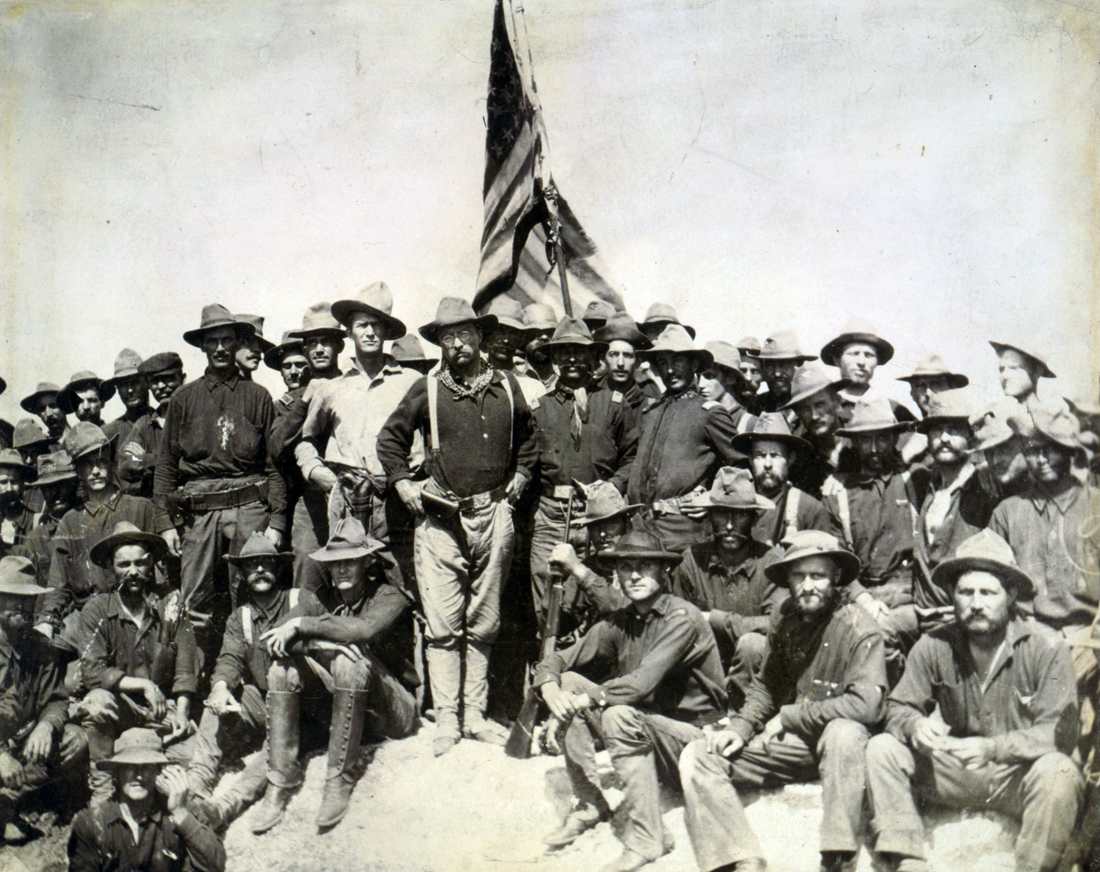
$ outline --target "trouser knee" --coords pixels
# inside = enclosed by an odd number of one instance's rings
[[[911,777],[915,769],[915,761],[912,753],[900,740],[888,733],[882,733],[873,737],[867,742],[865,753],[868,775],[872,776],[877,773],[888,772],[899,772]]]
[[[735,656],[748,667],[754,671],[763,663],[767,648],[765,634],[754,632],[744,634],[738,638],[735,647]]]
[[[269,691],[284,692],[300,692],[302,687],[301,678],[297,666],[289,660],[275,660],[269,668],[267,678]]]
[[[366,658],[352,658],[339,653],[332,662],[331,671],[336,688],[362,690],[368,687],[371,673],[370,664]]]
[[[846,769],[852,766],[864,767],[865,763],[866,748],[870,739],[869,731],[862,723],[840,718],[829,722],[823,731],[818,744],[819,754],[822,760],[828,759]]]
[[[620,749],[633,747],[640,743],[648,743],[644,717],[638,709],[623,704],[607,707],[601,718],[601,726],[605,742],[612,754],[616,748]]]
[[[1057,752],[1044,755],[1034,761],[1024,778],[1024,788],[1027,795],[1040,796],[1049,801],[1078,804],[1083,793],[1083,778],[1076,764],[1066,755]]]
[[[685,790],[702,782],[706,782],[715,775],[726,776],[724,758],[708,752],[705,739],[697,739],[688,743],[682,750],[679,757],[679,771],[682,784]]]

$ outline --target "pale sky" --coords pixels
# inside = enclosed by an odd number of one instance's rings
[[[1100,3],[904,0],[681,2],[654,0],[527,0],[527,25],[557,183],[591,236],[636,318],[655,300],[671,301],[704,341],[794,328],[813,354],[853,315],[867,316],[898,351],[874,379],[885,388],[933,350],[970,375],[978,399],[997,395],[995,359],[985,340],[1019,336],[1046,357],[1066,394],[1090,383],[1095,397],[1098,282],[1096,60],[1100,53]],[[191,377],[200,374],[204,360],[180,338],[208,301],[266,315],[269,339],[296,326],[309,303],[351,295],[372,281],[385,279],[410,330],[431,319],[441,294],[473,297],[480,239],[485,105],[493,0],[133,2],[4,3],[0,26],[0,276],[3,282],[2,418],[22,417],[16,403],[40,380],[63,381],[88,367],[106,378],[120,348],[181,351]],[[280,393],[278,376],[262,368],[264,384]]]

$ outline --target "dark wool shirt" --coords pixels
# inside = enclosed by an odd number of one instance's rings
[[[67,718],[68,694],[64,686],[65,666],[58,662],[55,652],[44,637],[30,630],[15,650],[10,644],[0,645],[0,747],[9,747],[8,742],[18,746],[41,721],[51,726],[55,739],[60,735]]]
[[[208,369],[203,377],[179,388],[169,403],[154,484],[154,503],[156,507],[156,529],[160,533],[173,525],[167,509],[167,496],[190,482],[205,479],[239,480],[253,478],[266,480],[268,485],[267,503],[271,513],[269,524],[280,532],[285,530],[286,488],[283,477],[276,471],[268,452],[271,430],[275,417],[274,404],[268,391],[254,382],[241,380],[235,373],[223,379]]]
[[[619,392],[595,387],[587,395],[587,421],[582,424],[579,445],[574,443],[570,429],[575,401],[559,387],[539,399],[534,414],[538,452],[538,479],[543,491],[548,492],[558,485],[572,486],[574,480],[586,485],[601,480],[611,481],[621,493],[625,492],[631,464],[637,451],[637,431],[629,426],[623,395]]]
[[[860,606],[853,603],[842,606],[813,622],[805,622],[792,600],[788,600],[768,640],[768,651],[762,673],[755,677],[744,704],[729,727],[747,741],[778,712],[784,727],[805,737],[816,737],[833,719],[844,718],[870,726],[881,722],[885,706],[886,672],[883,638],[874,619]]]
[[[173,621],[177,610],[181,608],[177,591],[161,598],[146,594],[144,614],[140,628],[125,614],[118,592],[98,594],[88,601],[81,614],[81,633],[84,647],[81,653],[81,668],[85,685],[90,689],[101,688],[117,694],[120,680],[127,677],[155,680],[166,696],[176,697],[184,693],[194,693],[197,688],[197,652],[193,629],[186,615],[180,617],[174,640],[177,648],[172,675],[152,676],[158,650],[164,643],[165,626]]]
[[[116,492],[107,502],[97,505],[88,504],[68,511],[62,519],[51,541],[52,553],[49,574],[49,592],[41,597],[37,604],[36,621],[46,620],[58,628],[67,615],[82,608],[93,595],[114,590],[115,582],[114,573],[91,562],[90,549],[113,533],[116,525],[122,521],[130,522],[144,532],[152,532],[154,510],[150,501],[144,498]]]
[[[788,504],[792,499],[791,493],[794,488],[788,483],[783,488],[777,498],[772,498],[776,508],[761,511],[753,526],[752,534],[755,539],[773,545],[780,545],[785,535],[796,530],[816,530],[829,531],[833,526],[827,509],[817,498],[798,488],[797,503],[797,510],[794,514],[794,528],[787,525]]]
[[[195,872],[221,872],[225,869],[226,855],[224,845],[214,832],[188,812],[177,826],[166,811],[156,810],[139,829],[140,837],[135,845],[132,829],[121,817],[118,803],[113,800],[83,810],[74,818],[68,848],[70,872]]]
[[[436,456],[428,447],[426,464],[431,476],[444,491],[451,491],[460,498],[486,492],[507,484],[515,471],[521,472],[530,482],[538,459],[538,451],[531,412],[520,388],[512,378],[513,406],[509,408],[503,373],[495,370],[490,385],[475,397],[459,397],[440,381],[437,398],[437,407],[440,452]],[[413,477],[409,459],[415,433],[422,430],[425,446],[431,446],[429,420],[427,380],[436,376],[431,375],[415,381],[378,435],[377,452],[390,484]]]
[[[611,664],[611,677],[600,685],[593,702],[600,706],[629,705],[645,711],[700,725],[716,721],[723,713],[727,700],[721,663],[713,635],[698,609],[679,597],[662,593],[644,617],[631,605],[609,615],[595,625],[574,645],[543,660],[536,668],[531,685],[537,687],[550,682],[560,683],[561,674],[599,663]]]
[[[922,636],[910,651],[903,676],[889,698],[886,729],[901,741],[908,743],[919,720],[931,715],[936,705],[953,738],[981,736],[995,739],[995,761],[1002,763],[1029,761],[1055,751],[1070,754],[1078,738],[1078,710],[1076,682],[1069,647],[1054,632],[1031,619],[1015,616],[1008,624],[1005,648],[994,664],[984,693],[963,629],[955,622]]]

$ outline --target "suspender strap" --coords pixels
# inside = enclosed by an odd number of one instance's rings
[[[251,646],[253,642],[253,622],[251,608],[247,603],[240,607],[240,614],[242,626],[242,632],[246,645]],[[296,607],[299,601],[300,589],[293,588],[288,591],[289,608],[292,609]]]
[[[438,379],[434,376],[427,376],[427,389],[430,430],[430,449],[433,454],[439,454],[440,446],[438,422]]]
[[[800,502],[801,491],[797,488],[791,487],[788,491],[784,515],[784,524],[783,537],[798,531],[798,513]]]

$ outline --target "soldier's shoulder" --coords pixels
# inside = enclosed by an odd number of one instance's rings
[[[839,625],[847,628],[861,636],[876,634],[881,636],[881,630],[878,624],[868,611],[857,603],[851,602],[843,605],[835,612],[833,620]]]

